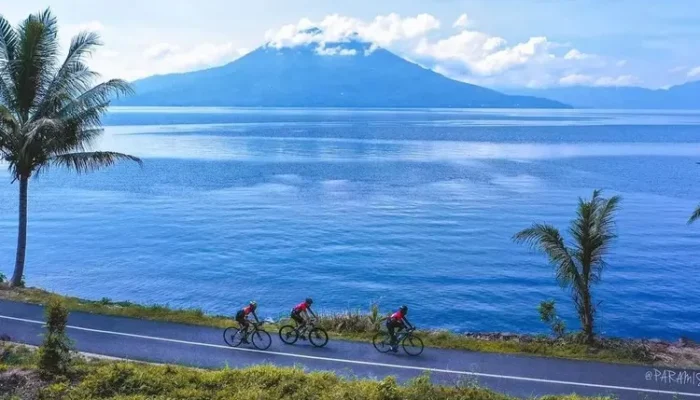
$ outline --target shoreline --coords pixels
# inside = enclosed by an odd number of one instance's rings
[[[576,341],[573,334],[559,339],[552,336],[495,332],[474,332],[460,333],[444,330],[436,331],[424,330],[419,332],[428,347],[454,349],[490,353],[515,354],[566,359],[680,368],[700,369],[700,346],[689,340],[679,339],[676,343],[654,339],[624,339],[599,336],[595,345],[589,346]],[[205,314],[201,309],[173,309],[167,306],[155,305],[146,306],[127,301],[115,302],[108,299],[93,301],[49,292],[39,288],[10,288],[0,283],[0,300],[5,300],[38,305],[43,305],[53,296],[62,297],[69,311],[108,315],[219,328],[223,329],[236,323],[230,317]],[[366,313],[351,311],[344,313],[319,315],[319,325],[327,330],[331,339],[370,342],[379,325],[379,320],[385,316],[377,310],[371,310]],[[276,331],[283,319],[267,325],[270,332]]]

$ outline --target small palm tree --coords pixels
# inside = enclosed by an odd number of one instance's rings
[[[601,197],[601,190],[595,190],[590,200],[579,199],[576,219],[572,221],[569,228],[572,244],[568,247],[558,229],[548,224],[536,224],[518,233],[513,237],[516,242],[528,244],[547,255],[556,272],[556,278],[563,288],[569,288],[580,320],[585,341],[591,343],[594,339],[594,319],[596,310],[592,297],[592,285],[600,281],[605,264],[604,258],[612,241],[617,236],[614,232],[614,214],[618,207],[620,199],[617,195],[607,199]]]
[[[101,118],[113,97],[129,93],[131,89],[127,82],[117,79],[95,84],[100,76],[88,68],[83,60],[101,44],[98,34],[83,32],[73,38],[64,60],[60,63],[56,19],[48,9],[43,12],[31,15],[14,28],[0,15],[0,153],[9,166],[14,181],[19,182],[19,217],[18,240],[14,273],[10,282],[11,286],[19,286],[24,270],[26,248],[28,183],[30,178],[51,165],[67,167],[80,173],[111,165],[122,159],[141,162],[138,158],[120,153],[99,151],[88,151],[90,144],[102,133]]]

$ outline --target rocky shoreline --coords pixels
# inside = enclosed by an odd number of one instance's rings
[[[596,348],[623,350],[634,354],[641,359],[648,360],[652,365],[700,369],[700,344],[683,337],[674,342],[655,339],[632,339],[597,337]],[[576,341],[575,335],[570,335],[559,338],[543,335],[522,334],[506,332],[468,332],[461,335],[467,338],[482,341],[528,343],[540,343],[553,346],[564,344],[570,344]]]

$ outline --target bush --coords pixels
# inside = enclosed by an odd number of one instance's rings
[[[80,383],[72,388],[65,398],[77,399],[110,398],[150,399],[154,398],[171,399],[239,399],[332,400],[338,399],[371,400],[512,400],[512,398],[477,387],[445,387],[432,384],[427,374],[415,379],[406,385],[400,385],[394,377],[388,377],[381,380],[344,379],[327,372],[316,372],[308,373],[298,368],[282,368],[266,365],[242,369],[231,369],[216,371],[203,371],[171,366],[157,366],[117,363],[110,363],[91,370]]]
[[[564,337],[566,333],[566,328],[565,324],[558,316],[556,310],[556,305],[554,299],[549,301],[542,301],[539,306],[538,309],[540,315],[540,319],[550,327],[555,337],[560,338]]]
[[[45,310],[46,324],[46,333],[42,344],[38,353],[38,365],[39,369],[43,374],[51,376],[56,375],[65,375],[68,371],[71,361],[71,350],[72,344],[65,332],[68,316],[68,312],[63,300],[57,297],[53,297],[48,303]]]
[[[372,304],[370,308],[369,313],[365,313],[359,310],[349,311],[342,313],[320,315],[319,321],[319,325],[323,328],[329,331],[341,334],[363,334],[376,332],[379,328],[381,323],[386,317],[382,316],[377,304]]]
[[[7,276],[1,272],[0,273],[0,283],[3,283],[7,281]]]

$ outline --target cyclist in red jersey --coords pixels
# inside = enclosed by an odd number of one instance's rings
[[[290,315],[293,320],[298,324],[298,328],[302,328],[306,324],[306,320],[309,318],[309,314],[315,318],[316,316],[311,309],[311,305],[313,304],[313,300],[310,298],[306,298],[305,301],[299,304],[292,309]]]
[[[396,341],[396,336],[397,330],[400,331],[406,328],[413,328],[412,324],[407,320],[406,316],[408,311],[408,307],[406,305],[402,305],[397,312],[394,313],[387,319],[386,326],[391,338],[392,351],[397,352],[398,348]]]
[[[256,314],[257,304],[255,301],[251,301],[248,306],[241,309],[236,313],[235,320],[240,324],[241,330],[246,332],[246,336],[242,342],[247,344],[247,332],[250,324],[248,320],[248,315],[252,314],[257,324],[260,322]]]

